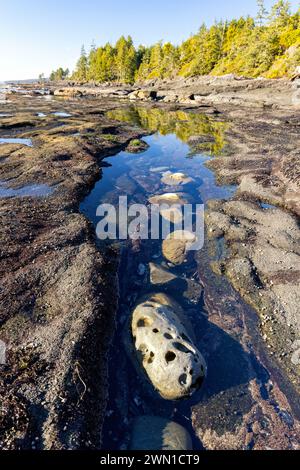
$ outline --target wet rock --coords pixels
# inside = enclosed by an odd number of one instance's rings
[[[231,220],[230,221],[230,217],[226,215],[219,212],[213,211],[209,211],[206,215],[206,222],[209,228],[208,231],[209,238],[210,237],[218,238],[224,236],[224,233],[229,229]]]
[[[183,205],[187,203],[187,200],[183,198],[183,195],[179,193],[167,193],[160,195],[149,198],[149,203],[152,204],[157,204],[161,205],[166,204],[173,205],[178,204]]]
[[[299,234],[297,218],[279,209],[263,210],[259,204],[246,201],[225,201],[218,209],[217,205],[207,212],[206,219],[210,238],[218,238],[222,233],[229,247],[225,262],[222,263],[222,271],[229,279],[234,287],[248,303],[254,307],[261,319],[261,333],[272,352],[280,357],[281,361],[290,377],[297,381],[300,372],[299,364],[294,365],[283,355],[289,350],[295,334],[297,338],[300,332],[299,309],[299,279],[300,267]]]
[[[21,197],[0,199],[1,212],[0,237],[6,250],[1,252],[0,272],[3,280],[0,295],[0,339],[6,343],[6,365],[1,366],[0,383],[0,450],[29,449],[35,437],[39,437],[38,449],[84,449],[88,447],[99,448],[107,401],[108,386],[107,369],[107,352],[114,332],[118,293],[117,276],[118,263],[113,249],[104,255],[103,249],[95,247],[95,238],[86,218],[78,213],[80,203],[99,178],[99,163],[104,156],[115,152],[140,135],[141,131],[127,127],[118,133],[118,143],[108,140],[104,141],[87,132],[84,138],[74,138],[73,133],[93,129],[98,137],[101,130],[114,124],[104,115],[110,103],[66,100],[63,109],[74,117],[71,125],[51,114],[57,109],[53,102],[35,98],[29,99],[12,95],[12,103],[6,103],[7,113],[15,114],[20,138],[34,138],[35,147],[8,144],[1,146],[1,160],[0,181],[8,180],[13,190],[34,184],[56,187],[50,197]],[[36,128],[27,126],[29,115]],[[44,120],[38,117],[38,111],[48,115]],[[27,350],[29,344],[38,344],[37,348]],[[0,362],[5,358],[0,345]],[[121,181],[124,185],[128,190],[128,181]]]
[[[192,441],[189,434],[181,425],[163,418],[152,416],[144,416],[136,419],[133,425],[132,438],[131,436],[130,450],[141,450],[146,451],[150,450],[157,451],[181,451],[192,450]]]
[[[181,208],[177,207],[173,207],[171,208],[161,208],[160,211],[161,216],[168,221],[174,224],[180,224],[183,220],[183,213]]]
[[[138,358],[152,384],[158,391],[162,397],[168,400],[175,400],[190,396],[201,387],[206,374],[206,365],[204,359],[190,338],[182,320],[183,314],[180,306],[164,294],[157,294],[150,296],[134,310],[132,318],[132,333],[135,344],[135,348],[138,353]]]
[[[127,152],[134,153],[140,153],[146,151],[149,147],[149,146],[145,141],[138,139],[134,139],[132,140],[131,140],[126,149]]]
[[[159,209],[162,217],[168,221],[174,224],[180,224],[183,220],[183,212],[181,206],[187,203],[187,199],[183,199],[183,195],[176,193],[167,193],[160,196],[154,196],[149,199],[149,201],[152,205],[157,204],[161,207]]]
[[[190,183],[194,180],[183,173],[178,173],[166,172],[163,176],[162,180],[161,180],[163,184],[165,184],[169,186],[178,186],[185,185]]]
[[[178,277],[169,271],[161,266],[154,263],[150,263],[149,265],[150,269],[150,280],[151,284],[156,285],[163,285],[175,280]]]
[[[183,264],[187,257],[188,251],[192,244],[196,242],[196,235],[188,231],[175,231],[169,235],[167,239],[163,241],[162,248],[163,254],[166,259],[175,265]]]

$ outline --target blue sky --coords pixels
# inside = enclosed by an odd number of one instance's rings
[[[99,45],[109,41],[113,42],[122,34],[132,34],[135,43],[150,44],[161,39],[179,43],[198,29],[202,22],[210,24],[216,19],[229,19],[249,14],[255,15],[257,9],[255,0],[153,0],[147,2],[140,0],[20,0],[1,1],[0,16],[0,80],[36,78],[41,72],[48,75],[51,70],[60,66],[73,69],[83,43],[88,47],[94,40]],[[294,11],[299,5],[299,0],[291,0]],[[266,0],[266,7],[275,2]]]

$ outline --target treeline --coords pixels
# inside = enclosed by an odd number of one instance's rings
[[[249,77],[263,76],[269,78],[277,78],[292,75],[300,62],[300,8],[296,13],[292,13],[289,2],[282,0],[276,1],[269,13],[266,9],[263,0],[258,0],[258,12],[256,18],[248,17],[228,22],[220,21],[209,28],[202,24],[198,32],[178,46],[168,43],[159,42],[151,47],[140,46],[136,49],[131,37],[121,37],[114,46],[109,43],[102,47],[92,46],[88,54],[83,47],[72,79],[80,81],[132,83],[136,81],[143,81],[151,79],[171,79],[177,76],[191,77],[209,74],[220,75],[232,73]]]
[[[50,78],[51,81],[59,81],[67,79],[69,77],[70,73],[69,69],[65,69],[65,70],[61,67],[51,73],[49,78]]]

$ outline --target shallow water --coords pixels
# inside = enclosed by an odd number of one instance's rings
[[[71,114],[64,112],[55,112],[52,114],[58,117],[60,117],[67,118],[72,116]]]
[[[31,139],[19,138],[0,138],[0,145],[3,144],[19,144],[24,145],[29,147],[33,147],[33,144]]]
[[[225,124],[214,121],[204,116],[184,113],[175,113],[131,107],[110,114],[111,118],[124,120],[143,127],[154,133],[144,139],[149,145],[148,151],[138,154],[133,154],[123,151],[108,160],[110,165],[101,170],[102,178],[83,202],[80,209],[93,224],[95,228],[100,219],[96,214],[97,207],[102,203],[117,205],[119,196],[128,196],[128,203],[147,203],[149,197],[160,194],[179,191],[184,192],[192,203],[205,204],[210,199],[229,199],[237,188],[233,186],[217,186],[214,174],[205,166],[205,162],[215,154],[220,154],[225,144],[224,134]],[[161,290],[150,285],[148,267],[149,262],[159,263],[178,276],[178,285],[173,286],[171,292],[165,289],[163,291],[179,302],[193,324],[197,339],[197,345],[201,352],[201,339],[196,334],[202,329],[204,319],[202,291],[197,273],[197,266],[194,259],[179,267],[170,267],[163,258],[161,250],[161,241],[144,241],[138,254],[134,253],[130,242],[121,243],[120,292],[120,307],[117,318],[118,324],[110,359],[110,398],[104,432],[104,447],[109,450],[124,449],[128,446],[133,418],[143,415],[153,415],[171,419],[182,425],[191,433],[194,449],[201,449],[201,444],[194,434],[190,420],[192,405],[200,402],[202,390],[189,399],[178,402],[170,402],[162,399],[136,367],[130,349],[130,317],[138,298],[147,293]],[[180,188],[169,187],[162,183],[162,175],[166,170],[183,173],[192,178],[192,182]],[[207,136],[213,137],[201,153],[198,148],[187,143],[191,137],[201,134],[201,145]]]
[[[268,210],[269,209],[275,209],[278,208],[274,205],[269,204],[265,203],[261,203],[261,207],[264,209]]]
[[[0,182],[0,198],[23,197],[46,197],[52,194],[54,190],[53,188],[47,185],[43,184],[37,185],[39,184],[27,185],[17,189],[9,188],[6,182]]]

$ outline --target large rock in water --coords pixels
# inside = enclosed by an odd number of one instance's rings
[[[132,435],[130,445],[130,450],[135,451],[141,450],[142,451],[188,451],[193,449],[190,435],[181,425],[163,418],[152,416],[145,416],[137,418],[134,422]]]
[[[149,198],[149,203],[154,205],[158,205],[160,206],[159,210],[162,217],[168,221],[174,224],[180,224],[183,220],[183,211],[182,207],[189,202],[185,197],[185,193],[165,193],[165,194],[153,196]]]
[[[191,232],[187,231],[175,231],[168,236],[166,240],[163,241],[162,248],[163,254],[166,259],[175,265],[179,265],[183,264],[186,259],[188,252],[189,247],[196,242],[196,235]]]
[[[197,390],[201,387],[206,374],[206,362],[192,341],[183,323],[183,313],[181,307],[175,302],[164,294],[155,294],[150,296],[134,310],[132,318],[132,334],[139,360],[153,385],[158,391],[162,397],[168,400],[175,400],[191,396]]]

